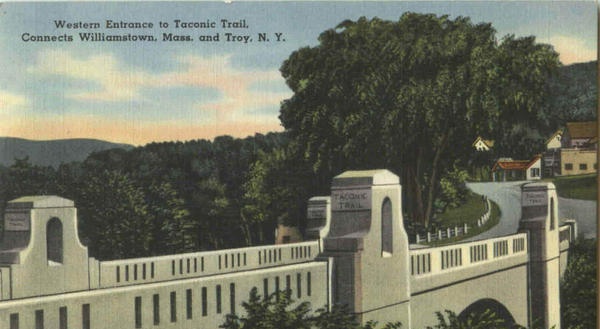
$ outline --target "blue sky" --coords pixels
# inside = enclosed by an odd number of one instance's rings
[[[536,36],[538,41],[552,44],[559,53],[564,64],[594,60],[597,56],[597,6],[595,1],[534,1],[404,2],[235,2],[231,3],[217,2],[120,2],[38,3],[16,2],[2,3],[0,9],[0,135],[33,139],[93,138],[139,145],[154,141],[188,140],[228,134],[237,137],[282,130],[278,118],[280,101],[292,96],[278,70],[282,62],[297,48],[317,45],[319,34],[346,19],[354,20],[362,16],[396,20],[406,11],[471,17],[473,22],[491,22],[500,38],[507,34]],[[104,27],[106,20],[133,22],[153,22],[153,29],[113,29],[81,30],[56,28],[54,20],[73,22],[98,22]],[[159,42],[79,42],[79,32],[98,32],[108,34],[152,34]],[[198,22],[215,21],[219,27],[221,18],[231,21],[246,20],[247,29],[173,29],[175,19]],[[162,42],[162,33],[186,34],[195,37],[220,34],[220,42]],[[23,42],[24,33],[37,36],[72,35],[74,42]],[[225,33],[249,35],[253,43],[225,42]],[[286,42],[257,42],[257,33],[265,33],[274,40],[274,33],[281,33]],[[170,28],[158,28],[158,21],[169,22]]]

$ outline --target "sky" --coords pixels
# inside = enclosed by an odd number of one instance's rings
[[[37,140],[76,138],[91,138],[138,145],[154,142],[213,138],[222,134],[238,137],[283,130],[278,118],[280,102],[292,95],[278,69],[293,51],[302,47],[318,45],[318,35],[347,19],[355,20],[362,16],[396,20],[406,11],[451,16],[469,16],[474,23],[491,22],[499,39],[508,34],[519,36],[536,36],[537,41],[553,45],[564,65],[597,59],[597,3],[593,1],[447,1],[290,2],[84,2],[0,2],[0,135]],[[81,33],[97,36],[150,35],[157,41],[81,41]],[[163,41],[163,34],[187,35],[195,41]],[[147,23],[143,28],[114,27],[120,23]],[[200,37],[214,40],[218,33],[218,41],[200,41]],[[259,41],[261,32],[268,40]],[[190,29],[181,23],[193,23]]]

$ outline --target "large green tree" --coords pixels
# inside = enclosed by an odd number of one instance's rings
[[[537,112],[545,105],[545,79],[559,66],[558,55],[551,46],[537,43],[533,37],[518,38],[508,36],[499,41],[491,24],[474,24],[467,18],[406,13],[396,22],[362,18],[357,21],[346,21],[320,35],[318,46],[298,49],[282,64],[281,71],[294,95],[282,104],[280,118],[291,139],[319,179],[332,176],[348,169],[388,168],[401,175],[407,198],[407,207],[413,220],[427,222],[431,216],[440,177],[458,162],[466,160],[472,141],[477,135],[492,136],[498,141],[498,149],[510,151],[517,144],[526,149],[529,144],[517,143],[523,136],[522,129],[515,128],[517,123],[528,131],[537,127]]]
[[[143,191],[136,185],[129,175],[116,171],[104,171],[88,178],[85,187],[78,191],[80,195],[76,201],[78,207],[79,225],[82,235],[92,254],[101,259],[114,259],[146,256],[152,240],[152,220],[148,210],[148,206],[144,201]]]
[[[310,175],[310,171],[305,162],[294,157],[294,152],[288,147],[275,149],[269,153],[263,152],[257,161],[252,165],[244,188],[245,192],[244,197],[245,206],[241,209],[243,217],[256,236],[255,241],[260,244],[273,240],[273,234],[276,224],[283,224],[289,226],[303,226],[306,208],[310,195],[317,187],[311,184],[315,180]]]

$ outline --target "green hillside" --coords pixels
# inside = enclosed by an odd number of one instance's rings
[[[572,121],[585,121],[596,120],[597,114],[597,61],[583,63],[578,63],[561,67],[559,70],[558,75],[549,81],[548,86],[550,90],[549,111],[546,111],[546,117],[550,124],[559,127],[563,126],[565,122]]]
[[[0,137],[0,165],[9,166],[13,164],[16,158],[20,159],[28,157],[30,162],[35,165],[57,167],[62,163],[67,163],[75,161],[83,161],[93,152],[116,148],[119,148],[128,150],[133,148],[133,145],[119,144],[104,141],[91,139],[72,139],[41,141],[37,141],[8,137]]]

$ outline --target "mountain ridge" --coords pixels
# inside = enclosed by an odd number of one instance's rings
[[[0,139],[0,165],[5,166],[9,166],[13,164],[16,159],[22,159],[27,157],[32,164],[42,166],[51,166],[56,168],[62,163],[66,163],[85,160],[91,153],[104,150],[118,148],[127,150],[135,148],[131,145],[122,143],[115,143],[97,139],[85,138],[62,139],[52,140],[31,140],[23,138],[2,136]]]

